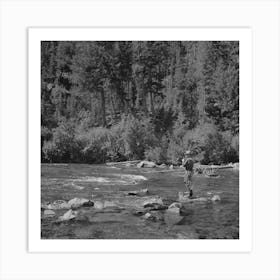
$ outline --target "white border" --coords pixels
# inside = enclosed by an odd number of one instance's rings
[[[29,28],[29,75],[28,79],[29,87],[29,135],[29,167],[28,171],[29,181],[29,205],[28,246],[29,252],[162,252],[250,252],[252,248],[252,148],[252,97],[251,92],[252,76],[251,59],[252,55],[251,40],[251,30],[247,28],[163,28],[97,28]],[[236,40],[240,41],[240,163],[240,240],[44,240],[40,239],[40,137],[40,43],[43,39],[47,41],[58,40],[171,40]]]

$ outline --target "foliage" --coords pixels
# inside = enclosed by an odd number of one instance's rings
[[[107,144],[109,140],[110,134],[109,130],[101,127],[97,128],[91,129],[90,130],[84,133],[80,133],[77,137],[77,142],[81,143],[82,148],[81,152],[83,160],[84,161],[88,163],[104,163],[107,158],[108,144]]]
[[[75,41],[42,41],[41,46],[41,161],[56,162],[78,162],[99,163],[107,161],[116,161],[147,158],[158,163],[167,162],[179,165],[185,149],[195,150],[196,160],[206,163],[218,163],[234,162],[239,160],[239,43],[235,41],[216,41],[210,42],[186,41],[182,42],[176,41]]]
[[[80,149],[81,147],[79,142],[75,138],[75,125],[72,120],[68,121],[63,119],[59,122],[59,126],[53,130],[53,137],[51,141],[47,141],[44,143],[43,150],[44,157],[47,161],[54,162],[76,162],[79,157]]]
[[[152,147],[147,148],[145,151],[145,158],[158,164],[165,163],[167,162],[167,154],[168,144],[168,140],[166,136],[163,136],[160,143],[160,146]]]

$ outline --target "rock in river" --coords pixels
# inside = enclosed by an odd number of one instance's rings
[[[52,210],[66,209],[70,209],[71,207],[66,201],[62,200],[57,200],[52,203],[48,203],[47,205],[42,206],[42,208]]]
[[[180,208],[178,209],[182,208],[182,204],[178,202],[175,202],[171,204],[168,208],[168,209],[175,208]]]
[[[178,214],[179,216],[180,212],[180,208],[174,207],[171,208],[168,208],[166,211],[169,213]]]
[[[44,216],[47,217],[51,217],[55,216],[55,212],[51,210],[47,210],[49,209],[45,210],[44,211]]]
[[[171,204],[166,211],[169,213],[177,214],[179,215],[181,211],[182,207],[183,208],[182,204],[178,202],[175,202]]]
[[[138,169],[139,168],[143,168],[141,167],[146,168],[152,168],[156,167],[156,164],[154,162],[148,161],[141,161],[141,162],[137,164]]]
[[[74,211],[71,209],[67,211],[64,215],[59,217],[58,220],[59,221],[66,221],[71,220],[77,217],[77,211]]]
[[[150,208],[150,210],[163,210],[167,209],[167,206],[164,205],[162,199],[163,198],[157,197],[152,197],[147,199],[143,202],[142,206],[145,208]]]
[[[163,204],[162,198],[155,196],[156,197],[151,197],[146,199],[143,203],[143,207],[149,207],[150,205],[152,206],[154,204],[164,205]]]
[[[85,207],[89,207],[94,205],[95,204],[91,201],[87,199],[81,198],[74,198],[70,200],[69,199],[68,203],[72,209],[75,209],[83,206]]]

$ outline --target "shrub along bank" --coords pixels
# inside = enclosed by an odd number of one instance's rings
[[[42,136],[42,162],[49,162],[56,163],[60,162],[85,163],[103,163],[111,161],[119,161],[139,159],[140,160],[145,159],[153,161],[158,164],[164,163],[179,164],[186,149],[192,149],[195,154],[195,159],[203,164],[222,164],[232,162],[237,162],[239,159],[239,146],[238,135],[232,135],[229,131],[219,132],[214,124],[209,123],[205,123],[191,130],[175,122],[173,129],[169,130],[164,133],[157,133],[155,124],[152,119],[141,119],[132,115],[122,116],[121,121],[109,128],[98,127],[85,129],[73,120],[68,120],[62,119],[57,127],[51,130],[44,129]]]

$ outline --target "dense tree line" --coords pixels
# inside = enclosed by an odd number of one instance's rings
[[[238,161],[239,155],[239,43],[234,41],[99,41],[42,41],[41,47],[41,157],[43,162],[77,162],[98,163],[130,159],[150,159],[159,163],[164,162],[177,163],[183,155],[183,150],[191,148],[196,152],[196,158],[203,163],[222,163]]]

